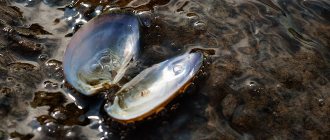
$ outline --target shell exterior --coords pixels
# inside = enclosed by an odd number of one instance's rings
[[[116,120],[124,122],[133,122],[144,118],[156,112],[161,109],[175,97],[183,87],[185,87],[190,84],[193,77],[197,74],[201,67],[203,62],[203,55],[199,51],[194,53],[190,53],[185,54],[172,58],[148,68],[143,71],[129,82],[122,87],[122,89],[117,92],[112,104],[106,104],[105,109],[108,114],[109,115]]]
[[[91,95],[101,89],[118,82],[123,76],[131,59],[136,59],[139,49],[139,40],[140,36],[139,31],[139,21],[134,15],[124,14],[104,14],[98,16],[90,21],[77,31],[72,38],[66,50],[64,58],[64,73],[67,80],[76,90],[86,95]]]

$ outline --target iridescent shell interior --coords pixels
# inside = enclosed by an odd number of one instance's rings
[[[80,92],[86,95],[91,95],[101,89],[110,86],[107,86],[118,82],[123,76],[129,63],[132,59],[136,59],[139,49],[139,24],[138,20],[134,15],[126,14],[102,14],[91,20],[76,32],[72,38],[66,50],[64,58],[64,73],[67,81],[76,89]]]
[[[112,104],[105,105],[106,112],[113,118],[117,120],[127,122],[131,122],[142,119],[156,112],[161,109],[176,96],[179,92],[179,90],[187,86],[191,83],[191,79],[197,74],[200,69],[202,65],[203,59],[203,55],[198,52],[195,53],[185,54],[172,58],[148,68],[143,71],[129,82],[123,86],[121,90],[116,93],[116,96]]]

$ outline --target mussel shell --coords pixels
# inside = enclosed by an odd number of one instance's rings
[[[140,36],[139,29],[139,22],[136,16],[129,14],[103,14],[94,18],[80,28],[73,36],[66,50],[64,58],[64,73],[67,81],[78,91],[86,95],[91,95],[101,89],[108,87],[113,84],[118,82],[122,78],[129,63],[132,59],[136,59],[139,49],[139,40]]]
[[[143,119],[148,116],[156,112],[162,108],[172,100],[179,92],[181,90],[188,86],[191,82],[191,79],[197,74],[201,67],[203,62],[203,55],[199,52],[194,52],[196,53],[185,54],[175,57],[155,65],[151,67],[146,69],[139,74],[135,77],[129,82],[123,86],[121,90],[117,92],[112,104],[105,104],[105,110],[108,114],[110,116],[116,120],[124,122],[132,122]]]

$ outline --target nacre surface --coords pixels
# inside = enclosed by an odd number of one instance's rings
[[[72,38],[66,50],[64,58],[64,73],[67,81],[78,91],[86,95],[91,95],[101,89],[108,87],[118,82],[123,76],[130,61],[137,58],[139,47],[139,24],[138,20],[134,15],[126,14],[102,14],[91,20],[76,32]]]
[[[160,110],[178,94],[180,90],[184,90],[190,83],[191,79],[197,74],[200,69],[202,65],[203,59],[203,55],[198,52],[194,53],[188,53],[169,59],[144,70],[130,81],[122,87],[122,89],[117,92],[112,104],[106,104],[105,107],[106,112],[113,118],[120,121],[132,122],[133,121],[140,120]]]

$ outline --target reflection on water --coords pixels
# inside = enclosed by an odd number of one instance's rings
[[[0,134],[0,139],[14,138],[31,139],[128,139],[132,138],[151,139],[254,139],[272,138],[277,139],[329,139],[330,135],[330,63],[330,1],[296,0],[292,1],[282,0],[189,0],[81,0],[77,1],[65,0],[0,0]],[[62,59],[65,48],[72,34],[82,25],[95,16],[104,11],[115,11],[120,9],[132,10],[140,17],[142,25],[142,47],[141,65],[131,73],[136,73],[151,65],[193,48],[205,48],[214,50],[216,54],[208,56],[211,61],[205,70],[206,75],[202,76],[202,80],[196,81],[191,89],[171,103],[169,107],[150,120],[124,126],[113,121],[105,115],[100,107],[102,96],[87,98],[76,93],[65,84],[62,69]]]

